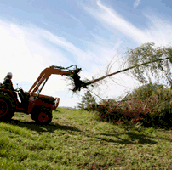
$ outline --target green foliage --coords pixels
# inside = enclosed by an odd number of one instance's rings
[[[158,97],[162,99],[164,94],[163,95],[164,91],[163,85],[162,85],[155,83],[154,84],[151,82],[147,84],[140,87],[136,89],[130,94],[123,99],[126,100],[124,99],[135,98],[139,98],[143,100],[145,100],[149,98],[153,95],[158,95]]]
[[[166,128],[172,127],[172,99],[171,101],[172,94],[172,90],[170,89],[164,88],[163,85],[149,83],[136,89],[132,92],[125,96],[126,97],[122,100],[117,102],[118,101],[112,101],[104,103],[102,101],[102,105],[98,108],[99,112],[99,116],[100,120],[114,122],[112,123],[117,123],[122,122],[126,124],[134,124],[138,122],[142,122],[144,126],[150,126]]]
[[[90,110],[91,109],[94,107],[95,107],[96,103],[95,99],[89,91],[85,92],[87,93],[83,93],[85,94],[83,95],[81,103],[78,103],[77,107],[80,109]]]
[[[152,80],[152,75],[155,79],[159,80],[159,78],[164,79],[172,88],[172,81],[171,77],[172,73],[171,74],[170,68],[172,61],[172,47],[155,47],[155,43],[146,43],[135,49],[129,49],[126,54],[127,54],[127,60],[129,67],[134,66],[136,66],[131,70],[130,70],[136,79],[143,83],[145,83],[149,81],[149,84]]]

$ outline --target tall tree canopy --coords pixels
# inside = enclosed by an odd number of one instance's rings
[[[172,55],[172,47],[155,47],[155,43],[146,43],[135,49],[130,49],[126,52],[127,56],[128,67],[131,68],[129,67],[135,66],[131,71],[130,69],[131,72],[137,80],[143,83],[147,82],[148,80],[150,83],[152,77],[155,79],[160,79],[158,78],[164,79],[165,77],[165,79],[170,85],[172,87],[171,71]]]

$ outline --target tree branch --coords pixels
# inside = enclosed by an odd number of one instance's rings
[[[99,78],[92,80],[93,81],[84,82],[82,83],[86,83],[86,86],[99,81],[105,79],[107,77],[109,77],[117,74],[123,72],[133,69],[133,68],[145,65],[159,61],[165,60],[166,59],[170,59],[170,57],[167,57],[163,59],[158,59],[147,62],[140,64],[129,67],[125,69],[114,72],[105,76],[103,76]]]

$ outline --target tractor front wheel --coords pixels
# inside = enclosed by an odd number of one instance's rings
[[[40,124],[47,124],[51,122],[52,120],[52,113],[51,109],[48,109],[44,107],[39,107],[39,109],[37,108],[31,115],[32,120],[33,120]]]

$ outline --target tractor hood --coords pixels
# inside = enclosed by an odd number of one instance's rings
[[[58,107],[60,100],[60,98],[54,98],[54,97],[41,94],[38,95],[37,93],[33,93],[30,97],[30,101],[34,101],[36,98],[36,104],[38,102],[43,104],[44,106],[46,103],[47,107],[49,105],[50,106],[51,104],[52,110],[54,110]]]

